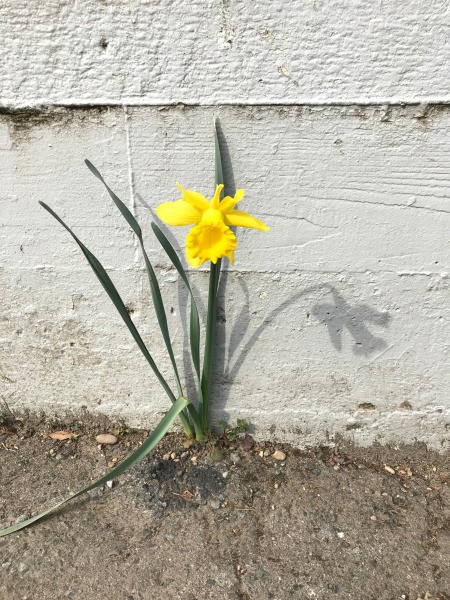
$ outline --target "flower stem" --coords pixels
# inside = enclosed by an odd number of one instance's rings
[[[208,419],[209,400],[213,362],[214,350],[214,338],[216,318],[218,284],[220,275],[221,263],[221,259],[215,264],[211,262],[210,271],[208,306],[205,346],[201,386],[202,396],[202,401],[200,409],[200,414],[201,424],[204,432],[206,432],[209,424]]]

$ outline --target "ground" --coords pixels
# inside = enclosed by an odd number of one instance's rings
[[[171,433],[151,456],[118,480],[71,503],[38,524],[0,540],[0,598],[11,600],[107,600],[209,600],[282,600],[293,599],[342,600],[450,600],[450,470],[448,456],[428,452],[424,446],[355,448],[340,442],[333,448],[303,451],[271,442],[255,442],[250,435],[239,434],[236,441],[186,445],[183,436]],[[19,420],[10,417],[0,425],[0,526],[5,526],[45,508],[95,478],[124,457],[145,438],[146,432],[132,431],[99,418],[77,421]],[[99,447],[94,437],[100,433],[116,434],[118,444]],[[75,440],[57,441],[48,436],[57,429],[78,434]],[[272,456],[276,450],[287,456],[280,461]]]

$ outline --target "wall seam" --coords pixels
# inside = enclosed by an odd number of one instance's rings
[[[346,101],[323,100],[313,100],[293,101],[287,100],[266,102],[254,101],[222,101],[218,102],[182,101],[165,102],[160,100],[136,102],[131,99],[124,101],[115,101],[107,98],[98,100],[80,101],[69,99],[57,102],[39,101],[23,103],[11,103],[0,100],[0,114],[12,114],[17,111],[34,110],[38,111],[53,108],[82,108],[86,109],[103,107],[120,108],[124,110],[131,108],[165,108],[188,107],[197,108],[232,107],[258,107],[262,108],[281,107],[357,107],[361,106],[378,108],[399,107],[438,107],[447,108],[450,104],[450,97],[442,98],[384,99],[354,99]]]

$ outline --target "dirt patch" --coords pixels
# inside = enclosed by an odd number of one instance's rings
[[[289,447],[240,439],[222,449],[222,459],[213,462],[211,444],[185,446],[182,435],[169,435],[153,455],[109,487],[94,491],[35,526],[0,540],[0,597],[13,600],[56,599],[128,600],[173,599],[199,600],[216,598],[235,600],[335,599],[368,600],[448,600],[450,596],[450,473],[448,457],[428,452],[424,446],[362,449],[344,445],[331,449],[321,448],[305,452]],[[46,507],[100,475],[123,458],[144,439],[145,433],[86,417],[86,422],[4,422],[0,427],[0,524],[4,526]],[[99,448],[94,437],[99,433],[114,433],[119,439],[118,444]],[[79,435],[76,439],[59,441],[48,438],[49,432],[63,429]],[[276,449],[285,452],[286,460],[276,460],[271,456]]]

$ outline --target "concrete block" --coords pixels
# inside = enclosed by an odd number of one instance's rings
[[[450,115],[437,107],[418,119],[415,107],[393,109],[344,107],[230,107],[226,108],[138,107],[130,108],[46,111],[24,128],[13,114],[0,117],[1,178],[0,205],[2,310],[0,316],[0,393],[11,408],[65,412],[86,409],[126,419],[131,425],[151,426],[169,403],[80,252],[63,229],[35,203],[41,199],[56,209],[108,269],[163,373],[174,383],[151,306],[145,271],[133,235],[98,182],[82,163],[88,156],[137,216],[145,230],[147,247],[160,279],[176,353],[192,392],[192,374],[186,362],[186,293],[149,230],[151,215],[139,202],[143,198],[153,210],[160,201],[177,199],[176,180],[207,195],[213,190],[212,122],[219,115],[226,139],[225,168],[230,184],[247,190],[242,207],[271,225],[270,233],[239,230],[235,267],[225,270],[218,319],[219,358],[215,376],[213,418],[246,418],[261,436],[274,435],[301,445],[326,443],[341,435],[362,444],[422,441],[439,450],[448,449],[450,424],[449,313],[450,217],[448,168]],[[206,302],[207,272],[199,269],[191,277],[201,308]],[[171,230],[170,234],[182,247],[186,230]]]

